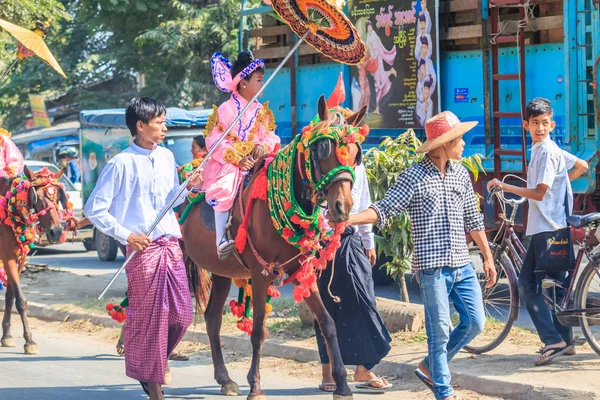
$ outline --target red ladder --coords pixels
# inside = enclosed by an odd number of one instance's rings
[[[512,23],[517,23],[517,30],[516,34],[504,35],[503,32],[509,24],[508,20],[502,20],[501,9],[508,7],[519,7],[519,17],[520,21],[526,20],[526,7],[527,0],[489,0],[490,8],[490,24],[492,79],[492,96],[494,163],[494,178],[501,179],[507,174],[502,169],[502,156],[516,156],[521,158],[521,171],[516,171],[515,175],[519,175],[525,180],[527,167],[526,148],[526,130],[521,127],[522,147],[518,150],[502,149],[501,132],[501,120],[506,119],[524,119],[526,108],[525,61],[525,24],[512,19]],[[500,111],[500,99],[499,86],[501,81],[519,80],[521,110],[513,112]],[[518,48],[517,55],[519,68],[517,74],[500,74],[499,69],[499,54],[500,44],[514,43]],[[525,202],[523,209],[523,223],[514,226],[525,230],[527,209]],[[499,206],[496,202],[495,215],[500,212]]]

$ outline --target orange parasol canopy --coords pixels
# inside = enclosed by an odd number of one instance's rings
[[[47,46],[43,39],[44,31],[38,27],[34,31],[16,25],[4,20],[0,19],[0,27],[2,28],[12,35],[19,43],[19,50],[17,55],[20,60],[31,55],[27,50],[34,54],[53,68],[58,73],[65,78],[67,77]]]

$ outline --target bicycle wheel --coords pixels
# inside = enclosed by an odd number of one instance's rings
[[[485,276],[483,272],[483,257],[479,248],[471,248],[470,253],[471,259],[475,266],[482,290],[483,300],[487,321],[483,332],[474,339],[465,349],[471,353],[480,354],[493,350],[505,340],[518,316],[518,308],[519,302],[517,278],[512,263],[506,254],[502,253],[499,258],[495,260],[497,275],[497,282],[492,288],[485,288]],[[496,245],[489,243],[493,253]]]
[[[588,342],[595,352],[600,355],[600,312],[597,311],[600,310],[600,267],[590,261],[584,269],[578,281],[575,296],[576,301],[575,308],[580,309],[596,309],[596,312],[583,313],[580,317],[580,324],[583,332]]]

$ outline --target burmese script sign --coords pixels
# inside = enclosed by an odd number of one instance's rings
[[[434,0],[389,0],[385,1],[356,0],[348,2],[349,15],[367,47],[367,56],[361,64],[352,68],[352,106],[355,111],[366,105],[368,109],[366,122],[372,128],[422,128],[426,120],[437,113],[438,98],[437,41],[437,17],[435,13]]]

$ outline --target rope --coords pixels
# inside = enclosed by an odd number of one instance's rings
[[[335,265],[335,254],[332,261],[331,260],[332,270],[330,278],[328,285],[328,293],[335,303],[339,303],[342,301],[341,300],[338,296],[334,296],[331,291],[331,286],[333,281]],[[337,255],[337,250],[336,253]]]
[[[519,46],[519,30],[522,28],[532,27],[529,23],[531,21],[529,20],[534,18],[534,5],[531,5],[531,0],[527,0],[524,4],[512,5],[503,5],[502,8],[525,8],[525,19],[517,21],[517,51]],[[513,20],[508,20],[506,21],[499,21],[499,31],[493,35],[490,41],[492,45],[496,45],[497,43],[496,39],[504,34],[509,25],[515,21]],[[490,7],[499,7],[497,6],[491,5]]]

